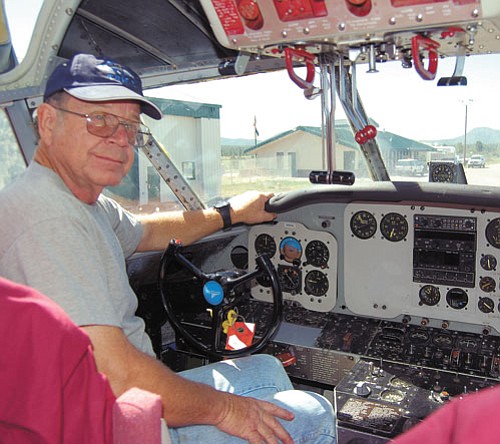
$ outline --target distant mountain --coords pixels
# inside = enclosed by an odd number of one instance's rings
[[[475,128],[467,132],[467,144],[474,144],[479,141],[485,144],[500,144],[500,130],[482,127],[480,128]],[[425,143],[443,145],[454,145],[464,142],[464,134],[455,138],[449,139],[436,140],[428,141],[424,141]]]

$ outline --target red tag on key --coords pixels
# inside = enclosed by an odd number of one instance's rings
[[[255,324],[253,323],[241,322],[236,322],[228,328],[226,347],[227,350],[238,350],[251,345],[252,343],[255,331]]]

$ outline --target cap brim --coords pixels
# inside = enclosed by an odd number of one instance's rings
[[[105,84],[107,85],[98,85],[69,88],[64,89],[66,92],[76,98],[81,100],[93,102],[113,101],[124,100],[131,100],[140,102],[141,106],[141,112],[156,120],[160,120],[163,115],[159,108],[153,103],[142,96],[121,85]]]

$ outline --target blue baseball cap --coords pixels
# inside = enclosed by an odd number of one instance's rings
[[[133,70],[108,58],[98,58],[89,54],[77,54],[68,61],[57,66],[47,81],[44,97],[45,102],[52,95],[63,90],[79,100],[94,102],[126,100],[132,100],[140,102],[142,112],[158,121],[163,115],[158,107],[143,96],[141,79]]]

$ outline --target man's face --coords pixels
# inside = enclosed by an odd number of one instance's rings
[[[58,173],[76,196],[85,201],[92,201],[92,196],[97,197],[104,187],[117,185],[129,171],[134,161],[134,149],[128,140],[127,133],[123,125],[119,125],[114,134],[108,137],[99,137],[88,132],[86,118],[54,109],[56,113],[56,122],[51,133],[51,139],[45,148],[48,155],[51,167]],[[69,96],[67,100],[57,106],[77,113],[86,114],[101,112],[113,114],[124,120],[136,122],[140,120],[140,107],[137,102],[127,101],[94,103],[82,101]]]

